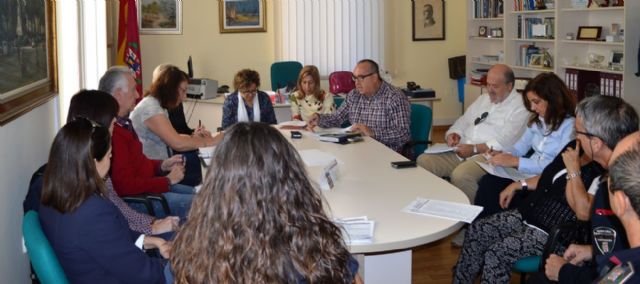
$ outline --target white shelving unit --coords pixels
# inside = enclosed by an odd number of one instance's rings
[[[640,38],[640,1],[625,1],[625,7],[579,8],[571,8],[571,0],[555,0],[554,9],[527,11],[514,11],[514,0],[504,0],[503,15],[495,18],[474,18],[474,0],[467,0],[467,25],[468,41],[466,71],[467,69],[467,81],[470,82],[470,72],[475,69],[488,67],[496,63],[504,63],[512,67],[517,77],[527,77],[531,78],[542,72],[555,72],[563,79],[565,75],[565,70],[569,68],[581,70],[603,72],[623,75],[623,98],[632,104],[640,111],[640,78],[634,74],[640,71],[638,65],[638,53]],[[518,38],[518,16],[524,17],[555,18],[553,39],[532,39]],[[545,68],[526,66],[520,66],[518,58],[520,46],[525,44],[533,44],[542,48],[547,48],[552,56],[553,64],[552,68]],[[602,38],[609,34],[611,27],[614,23],[619,25],[624,31],[624,42],[613,42],[574,40],[580,26],[602,26]],[[605,56],[605,66],[609,61],[613,52],[620,52],[624,53],[623,59],[624,71],[611,70],[604,66],[600,67],[589,65],[588,58],[589,54],[596,54]],[[479,26],[503,29],[503,38],[489,38],[479,37]],[[480,87],[467,84],[465,90],[471,99],[465,102],[466,107],[482,92]],[[488,62],[478,59],[483,55],[497,55],[501,53],[501,62]],[[570,40],[565,37],[569,33],[573,33],[574,39]]]

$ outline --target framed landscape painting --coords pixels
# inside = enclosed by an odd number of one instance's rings
[[[265,0],[219,0],[219,10],[220,32],[225,33],[252,32],[266,32],[266,5]]]
[[[143,34],[182,34],[182,21],[181,17],[182,13],[182,0],[137,0],[138,7],[138,18],[140,33]]]
[[[444,0],[412,0],[412,22],[413,40],[416,41],[439,40],[445,40],[445,5]]]
[[[3,125],[49,100],[57,93],[57,79],[55,11],[55,1],[51,0],[41,1],[3,0],[2,9],[0,9],[0,19],[4,19],[0,25],[0,125]]]

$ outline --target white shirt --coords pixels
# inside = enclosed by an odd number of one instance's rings
[[[522,96],[515,89],[501,102],[495,104],[491,102],[488,94],[481,95],[454,124],[447,132],[445,137],[452,133],[457,133],[461,137],[460,144],[480,144],[484,143],[495,150],[502,150],[514,144],[520,137],[523,133],[526,127],[526,122],[530,115],[524,106]],[[487,117],[481,122],[476,125],[474,123],[477,118],[481,117],[484,112],[488,113]]]

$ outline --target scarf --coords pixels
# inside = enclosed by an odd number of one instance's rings
[[[239,91],[237,94],[238,98],[237,121],[240,122],[248,122],[249,120],[248,114],[245,105],[244,100],[241,95]],[[259,105],[258,94],[256,94],[253,99],[253,121],[258,122],[260,121],[260,109]]]

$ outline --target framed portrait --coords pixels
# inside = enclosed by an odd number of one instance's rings
[[[412,15],[413,23],[412,21],[413,41],[440,40],[445,40],[445,7],[444,0],[412,0]]]
[[[137,0],[138,21],[139,29],[141,34],[182,34],[182,1],[178,0]]]
[[[543,67],[544,55],[542,54],[532,54],[530,59],[529,66],[532,67]]]
[[[45,103],[57,94],[57,70],[55,1],[51,0],[43,1],[30,1],[8,0],[0,11],[0,18],[5,19],[4,24],[0,29],[0,82],[0,125],[3,125],[16,118]]]
[[[219,0],[219,15],[220,33],[266,32],[266,0]]]
[[[602,31],[602,27],[598,26],[580,26],[577,35],[577,40],[594,40],[594,41],[599,39]]]
[[[478,36],[481,37],[487,37],[488,33],[488,29],[487,26],[479,26],[478,32]]]

